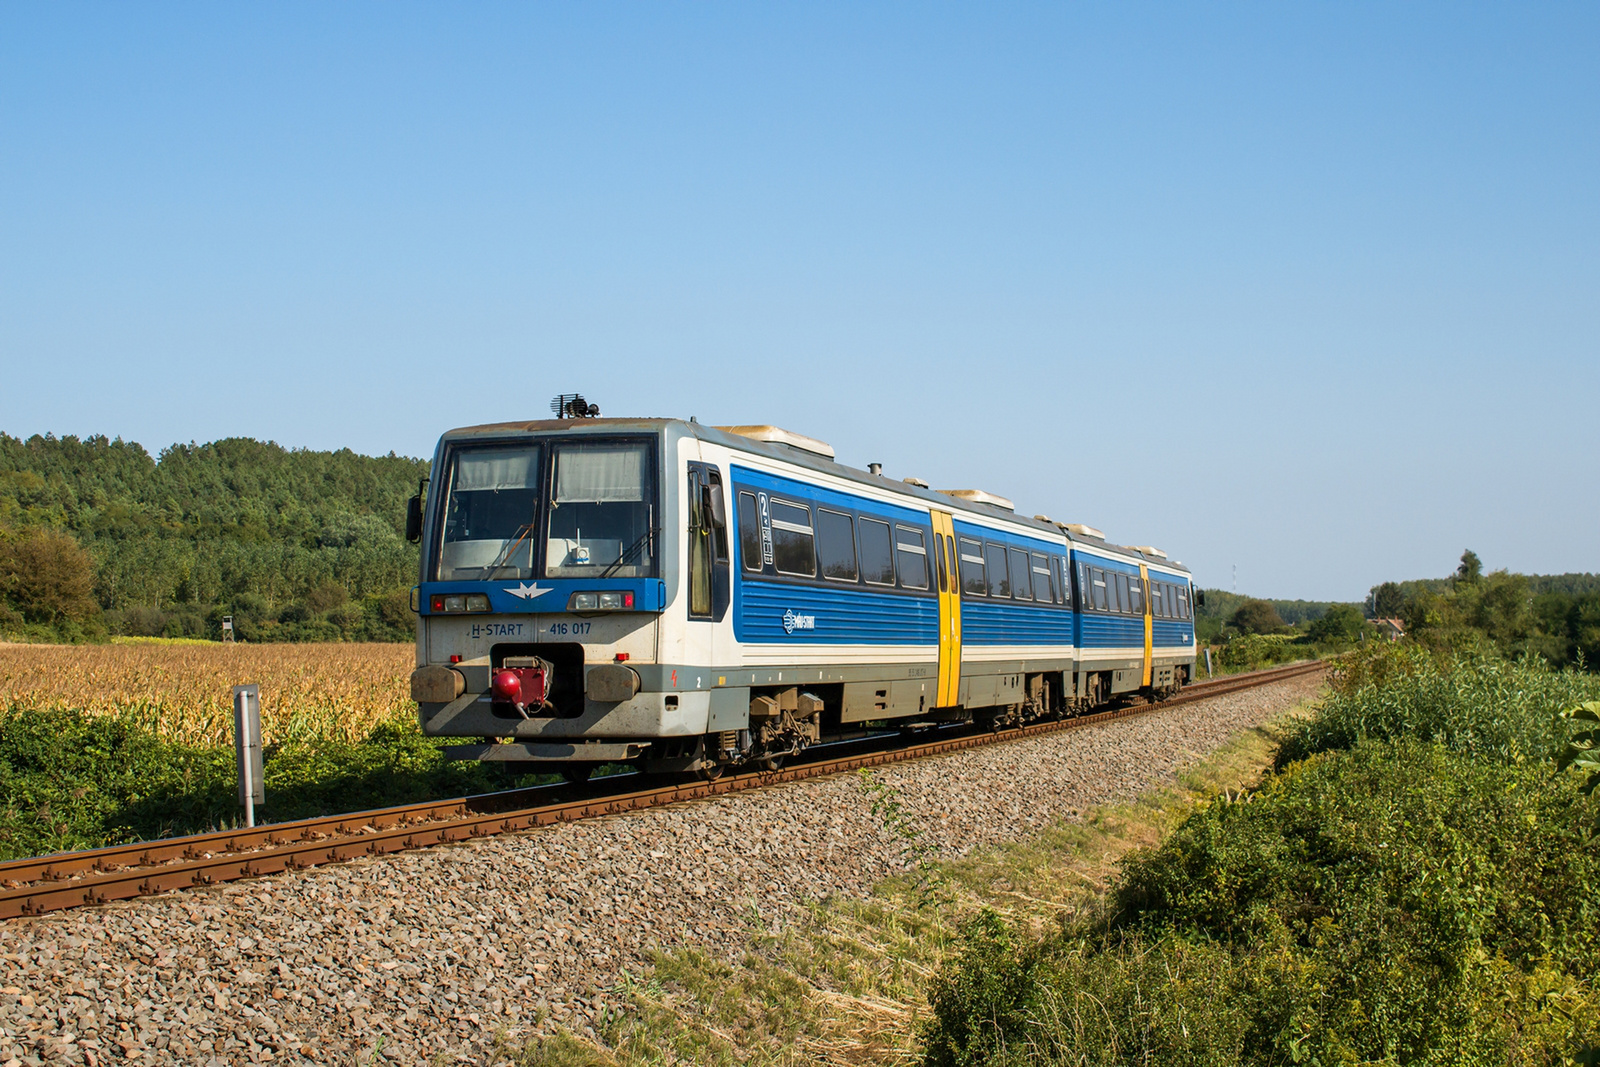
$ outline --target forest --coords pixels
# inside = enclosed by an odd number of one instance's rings
[[[220,638],[222,617],[232,615],[238,639],[249,641],[410,640],[414,629],[407,598],[417,570],[417,550],[403,538],[405,502],[427,474],[428,462],[392,454],[375,458],[351,452],[300,450],[245,438],[172,445],[154,457],[137,443],[103,437],[34,436],[25,440],[0,433],[0,633],[32,640],[93,640],[112,635]]]

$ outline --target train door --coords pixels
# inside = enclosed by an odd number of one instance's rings
[[[935,554],[938,579],[939,625],[937,706],[949,707],[959,704],[961,656],[961,614],[960,583],[953,526],[953,516],[949,513],[933,511],[931,515],[933,531],[937,549]]]
[[[1147,566],[1141,562],[1139,566],[1139,581],[1143,594],[1143,659],[1142,686],[1147,688],[1152,685],[1153,673],[1153,619],[1149,580]]]
[[[730,600],[729,551],[726,499],[720,471],[714,464],[692,461],[688,465],[688,576],[689,599],[688,613],[691,620],[705,620],[720,624],[726,615]]]

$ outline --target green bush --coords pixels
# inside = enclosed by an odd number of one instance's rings
[[[1450,748],[1508,761],[1551,759],[1565,744],[1565,731],[1554,723],[1556,714],[1564,708],[1600,696],[1600,678],[1573,671],[1553,672],[1535,660],[1508,661],[1489,650],[1441,654],[1405,643],[1372,643],[1341,662],[1331,681],[1332,692],[1316,716],[1299,724],[1279,750],[1278,766],[1330,749],[1348,749],[1365,739],[1417,738],[1435,741]]]
[[[235,757],[231,746],[192,747],[162,739],[130,715],[118,716],[13,708],[0,715],[0,858],[13,858],[205,831],[236,824],[242,815],[236,797]],[[359,743],[324,737],[295,737],[267,747],[264,757],[265,820],[280,821],[502,789],[512,784],[494,767],[445,760],[438,749],[443,742],[424,737],[413,719],[406,717],[379,724]]]
[[[1130,860],[1102,908],[1032,943],[989,915],[969,926],[961,952],[935,979],[925,1038],[928,1065],[1007,1064],[1557,1063],[1592,1055],[1600,1033],[1600,850],[1587,844],[1600,799],[1580,791],[1580,772],[1553,773],[1552,756],[1569,752],[1570,723],[1552,717],[1596,680],[1486,656],[1444,657],[1387,647],[1364,650],[1343,672],[1321,714],[1290,739],[1298,755],[1252,794],[1213,802],[1190,815],[1164,844]]]
[[[1297,644],[1293,635],[1265,634],[1252,634],[1234,638],[1221,648],[1218,660],[1224,669],[1234,671],[1259,669],[1276,664],[1312,657],[1314,650],[1306,645]]]

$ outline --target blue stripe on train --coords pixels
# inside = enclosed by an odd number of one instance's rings
[[[736,582],[734,606],[734,630],[737,640],[748,643],[847,644],[938,644],[938,608],[936,598],[871,592],[856,586],[825,587],[746,579]]]
[[[1136,617],[1082,613],[1077,636],[1079,647],[1086,650],[1106,648],[1142,648],[1144,641],[1143,619]]]
[[[1154,619],[1153,624],[1153,645],[1157,648],[1193,648],[1192,627],[1187,621],[1177,620]]]
[[[962,601],[962,645],[1023,645],[1070,646],[1072,642],[1072,614],[1066,610],[1005,602],[997,603],[973,599]]]

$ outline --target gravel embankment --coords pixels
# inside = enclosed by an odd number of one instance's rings
[[[598,994],[618,984],[624,970],[639,973],[653,947],[692,945],[720,954],[736,953],[756,923],[782,923],[792,901],[861,893],[907,864],[907,843],[871,813],[874,797],[854,774],[706,802],[591,821],[186,893],[0,924],[0,1067],[47,1063],[378,1062],[483,1061],[499,1034],[517,1041],[545,1017],[583,1027]],[[922,839],[947,856],[1023,836],[1089,806],[1133,797],[1241,731],[1315,694],[1319,678],[1293,680],[1154,715],[881,769],[874,773],[922,828]]]

